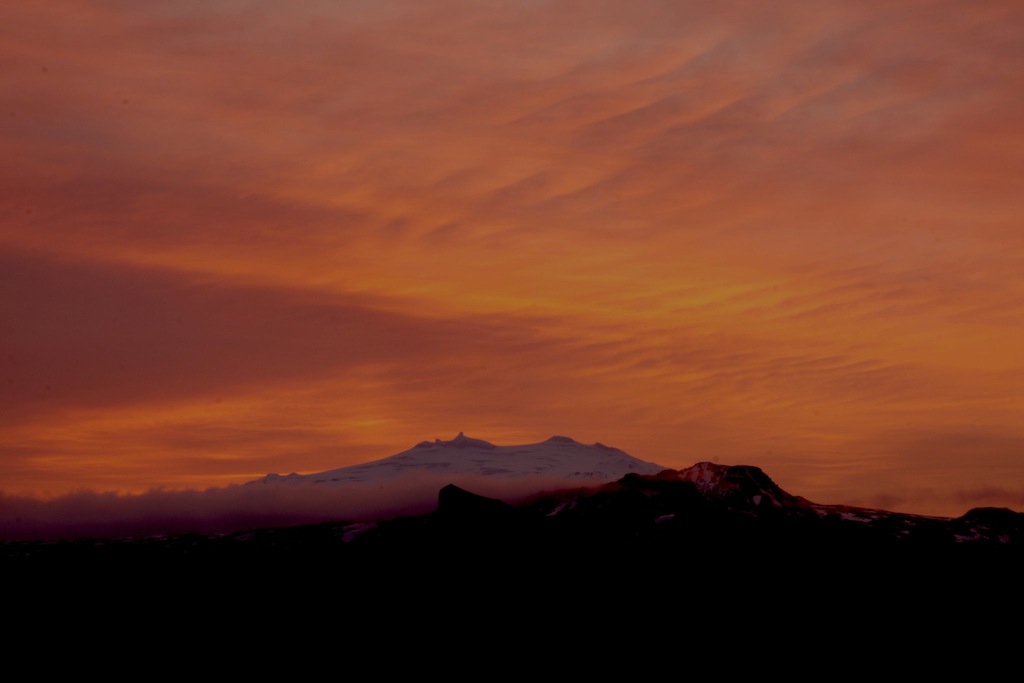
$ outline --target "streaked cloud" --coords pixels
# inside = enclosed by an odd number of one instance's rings
[[[275,470],[313,471],[391,454],[418,441],[464,431],[497,442],[533,442],[557,433],[612,444],[673,467],[711,458],[760,465],[790,491],[826,502],[868,500],[875,489],[954,515],[965,496],[1000,489],[1016,467],[1001,456],[972,456],[958,473],[936,474],[933,495],[910,496],[915,467],[947,473],[927,459],[899,468],[877,454],[914,450],[899,434],[955,433],[1019,440],[1024,256],[1024,194],[1024,11],[1016,2],[708,3],[420,3],[388,1],[339,3],[48,3],[4,7],[0,152],[12,162],[0,169],[0,365],[5,489],[19,493],[68,492],[77,485],[137,492],[154,485],[221,486]],[[988,472],[965,493],[963,471]]]

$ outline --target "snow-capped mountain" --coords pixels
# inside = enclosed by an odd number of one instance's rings
[[[423,441],[412,448],[385,458],[361,464],[305,475],[293,473],[288,475],[270,474],[247,485],[272,484],[318,484],[326,486],[352,484],[373,484],[391,482],[403,478],[425,476],[443,478],[447,483],[460,481],[472,477],[579,481],[579,485],[592,485],[616,480],[627,474],[655,474],[667,468],[633,457],[621,450],[598,443],[586,445],[564,436],[554,436],[540,443],[521,445],[498,446],[484,440],[469,438],[461,431],[453,440]]]
[[[752,466],[729,466],[708,462],[699,462],[692,466],[675,472],[675,476],[680,480],[692,483],[703,496],[713,499],[728,499],[735,508],[753,510],[766,506],[778,508],[785,507],[806,507],[807,501],[782,490],[760,468]]]

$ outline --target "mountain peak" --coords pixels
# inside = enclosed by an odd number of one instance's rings
[[[731,466],[704,461],[678,471],[677,475],[681,480],[692,482],[700,493],[717,498],[744,499],[754,508],[764,505],[769,505],[776,508],[799,503],[800,499],[784,491],[766,474],[758,467],[745,465]]]
[[[349,484],[374,485],[401,480],[411,476],[442,476],[454,483],[480,476],[519,480],[522,489],[530,479],[541,479],[549,486],[553,480],[600,482],[614,481],[628,473],[652,474],[665,470],[663,466],[638,459],[618,449],[599,444],[585,445],[567,436],[554,436],[541,443],[499,446],[484,440],[472,438],[460,431],[452,440],[423,441],[407,450],[385,458],[308,475],[268,476],[250,484],[297,484],[301,482],[331,486]]]
[[[480,439],[474,439],[466,436],[462,430],[454,439],[447,441],[436,439],[434,443],[441,446],[448,446],[458,448],[480,448],[490,450],[496,448],[494,444]]]

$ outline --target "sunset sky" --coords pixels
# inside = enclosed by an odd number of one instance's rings
[[[223,487],[275,472],[315,472],[388,456],[425,440],[465,434],[503,445],[533,443],[559,433],[678,469],[703,460],[759,466],[787,491],[814,500],[952,517],[983,504],[1024,510],[1024,8],[1020,0],[542,1],[43,1],[0,6],[0,492],[46,498],[82,490],[132,492]]]

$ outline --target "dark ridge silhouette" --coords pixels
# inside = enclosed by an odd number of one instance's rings
[[[441,488],[438,495],[438,504],[435,515],[440,518],[446,518],[456,521],[469,521],[486,523],[507,518],[516,509],[511,505],[500,500],[476,494],[465,490],[453,484],[449,484]]]
[[[818,505],[782,490],[757,467],[700,464],[684,470],[667,470],[655,475],[630,474],[605,485],[561,490],[535,495],[515,505],[450,485],[440,488],[434,512],[375,521],[353,520],[217,534],[184,534],[135,538],[99,538],[44,542],[11,542],[0,544],[0,562],[9,569],[90,563],[117,565],[133,562],[186,565],[190,563],[252,561],[293,565],[306,561],[330,561],[342,575],[350,568],[387,562],[409,550],[433,555],[435,564],[459,564],[463,552],[478,556],[482,551],[511,560],[538,561],[542,558],[599,572],[621,560],[659,574],[669,566],[684,576],[703,568],[742,573],[747,562],[760,567],[761,574],[773,573],[768,561],[778,566],[832,563],[835,569],[877,561],[942,562],[934,571],[947,573],[951,564],[997,559],[1009,566],[1024,556],[1024,514],[1005,509],[977,508],[958,518],[937,518],[855,507]]]
[[[395,628],[388,615],[401,613],[429,623],[433,617],[466,636],[481,635],[475,625],[515,617],[535,628],[559,628],[601,636],[625,627],[627,639],[697,628],[756,640],[772,629],[816,630],[822,624],[848,637],[898,624],[898,630],[951,630],[970,624],[970,637],[978,639],[1024,607],[1024,513],[979,507],[956,519],[924,517],[859,508],[817,505],[781,490],[757,469],[714,466],[692,481],[686,470],[627,476],[605,485],[544,492],[514,505],[451,485],[440,488],[434,511],[371,522],[349,520],[218,534],[181,534],[149,538],[0,543],[0,567],[9,585],[61,610],[132,610],[144,595],[148,617],[180,609],[207,610],[217,604],[230,624],[245,614],[279,623],[324,617]]]

